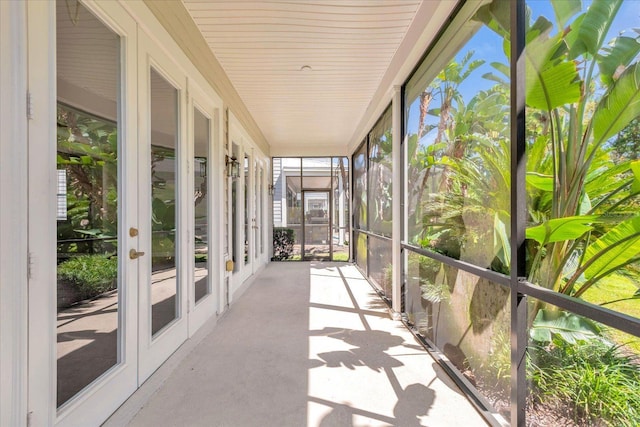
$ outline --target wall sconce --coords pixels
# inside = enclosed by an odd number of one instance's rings
[[[275,185],[273,184],[269,184],[268,187],[268,192],[270,196],[273,196],[275,192]]]
[[[236,157],[235,156],[231,157],[227,156],[226,155],[225,158],[226,171],[227,177],[232,177],[230,178],[236,179],[240,176],[239,163]]]

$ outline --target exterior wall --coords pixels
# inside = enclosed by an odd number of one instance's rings
[[[282,158],[273,158],[273,183],[274,187],[273,204],[273,223],[275,227],[282,227],[286,218],[286,188],[284,182],[286,180],[286,176],[282,172]]]

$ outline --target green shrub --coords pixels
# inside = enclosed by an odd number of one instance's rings
[[[57,270],[58,280],[63,280],[68,282],[76,288],[83,298],[90,298],[99,294],[116,288],[118,268],[117,257],[111,257],[103,255],[84,255],[72,258],[59,264]]]
[[[294,237],[294,229],[277,227],[273,229],[273,252],[274,254],[272,260],[276,261],[285,260],[291,257],[293,253]]]
[[[529,349],[529,377],[532,382],[533,394],[538,402],[551,403],[563,402],[571,406],[574,420],[582,425],[636,426],[640,424],[640,365],[637,357],[624,354],[619,346],[612,345],[600,339],[594,339],[571,344],[558,338],[546,346],[532,345]]]

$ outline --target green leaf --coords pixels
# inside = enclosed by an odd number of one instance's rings
[[[623,265],[628,261],[640,254],[640,216],[637,216],[622,222],[588,246],[585,252],[584,263],[593,261],[584,272],[584,276],[589,279],[607,271],[614,269]]]
[[[86,156],[86,155],[80,157],[81,163],[84,165],[91,165],[93,162],[93,158],[92,160],[91,156]]]
[[[484,74],[481,77],[487,80],[494,81],[501,84],[505,85],[509,83],[507,81],[501,77],[500,77],[493,73],[489,72]]]
[[[541,190],[550,192],[553,191],[554,183],[553,176],[539,173],[535,172],[527,172],[526,177],[526,183],[534,187]]]
[[[640,160],[637,160],[630,163],[630,168],[633,173],[634,177],[634,180],[631,187],[631,193],[633,193],[640,192]]]
[[[79,234],[81,234],[93,237],[102,238],[110,238],[117,237],[104,232],[104,230],[100,229],[90,229],[86,230],[78,229],[74,229],[73,231]]]
[[[473,19],[484,23],[488,27],[497,33],[504,36],[509,34],[510,22],[510,0],[496,0],[479,8]]]
[[[553,7],[556,19],[559,25],[559,30],[564,29],[569,19],[577,13],[581,11],[582,7],[581,0],[556,0],[551,2]]]
[[[579,101],[581,94],[580,80],[576,64],[572,61],[562,61],[562,53],[566,51],[566,45],[561,33],[549,38],[546,27],[548,21],[540,22],[543,18],[539,18],[527,34],[527,43],[525,51],[526,102],[531,107],[549,111],[566,104],[571,104]]]
[[[494,216],[494,252],[505,266],[510,266],[510,243],[505,224],[499,217],[498,212]]]
[[[545,40],[547,40],[549,34],[553,28],[553,24],[547,18],[543,16],[539,16],[533,24],[527,30],[526,39],[526,43],[529,44],[538,38],[544,37]]]
[[[579,37],[577,29],[580,28],[581,24],[585,17],[585,14],[583,13],[576,18],[568,27],[570,31],[567,33],[565,33],[564,39],[568,49],[570,51],[577,42]],[[570,58],[573,59],[575,58]]]
[[[591,211],[592,207],[591,201],[588,195],[589,194],[585,192],[581,199],[580,205],[579,212],[580,215],[584,215]]]
[[[459,81],[461,82],[465,80],[473,71],[484,64],[486,62],[483,60],[474,60],[468,64],[467,70],[459,77]]]
[[[628,161],[614,166],[607,164],[605,166],[597,168],[593,167],[587,176],[584,187],[585,191],[595,200],[601,196],[609,193],[625,182],[620,175],[628,172],[630,163]]]
[[[581,95],[581,88],[576,64],[573,61],[569,62],[561,62],[556,65],[552,65],[551,63],[541,64],[544,68],[540,69],[531,61],[527,60],[526,75],[526,102],[528,106],[546,111],[550,111],[561,106],[578,102]],[[527,56],[528,60],[531,54],[531,52]]]
[[[569,217],[557,218],[546,221],[538,226],[530,227],[526,229],[526,238],[535,240],[542,245],[561,241],[574,240],[578,238],[587,232],[593,229],[592,223],[598,222],[597,216],[593,215],[582,215]]]
[[[490,65],[495,69],[505,76],[506,78],[510,78],[510,68],[508,65],[498,62],[491,62]]]
[[[537,314],[530,330],[530,337],[534,340],[540,342],[551,342],[555,335],[567,343],[574,344],[580,341],[586,341],[597,338],[601,335],[601,328],[593,321],[575,314],[557,310],[540,309]]]
[[[637,56],[640,51],[640,43],[637,39],[629,37],[616,37],[611,46],[603,47],[602,52],[607,54],[599,53],[597,59],[600,72],[600,76],[603,83],[610,86],[614,81],[614,76],[619,68],[625,69]]]
[[[574,59],[586,53],[595,56],[601,48],[607,33],[622,3],[622,0],[594,0],[584,15],[584,18],[579,26],[573,29],[576,33],[576,40],[570,51],[570,59]]]
[[[593,134],[596,146],[612,137],[626,127],[632,120],[640,115],[640,63],[636,63],[627,69],[613,85],[597,106],[592,120]]]

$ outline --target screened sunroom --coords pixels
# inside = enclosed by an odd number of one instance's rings
[[[0,426],[179,425],[297,426],[408,425],[639,425],[640,416],[640,3],[633,0],[185,0],[179,1],[29,0],[0,2],[0,339]]]

